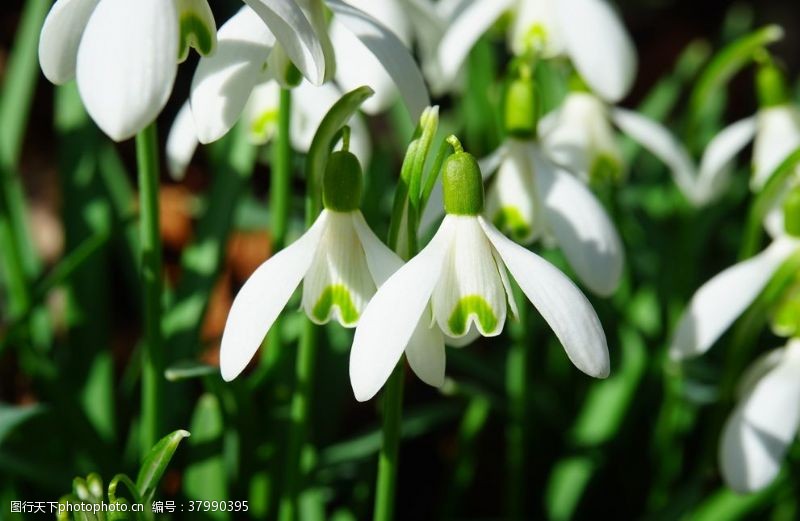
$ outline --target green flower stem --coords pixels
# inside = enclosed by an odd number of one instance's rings
[[[520,289],[515,284],[514,295],[519,313],[519,320],[513,324],[511,329],[512,343],[507,357],[506,374],[506,392],[508,397],[509,417],[506,432],[507,493],[506,500],[507,515],[509,519],[524,519],[525,475],[526,444],[528,439],[527,404],[527,372],[529,357],[529,330],[527,316],[527,307]]]
[[[391,521],[394,516],[395,497],[402,412],[404,380],[404,365],[400,362],[395,368],[386,385],[383,398],[383,415],[382,432],[383,440],[379,456],[374,513],[373,520],[378,521]]]
[[[164,381],[164,363],[162,345],[161,319],[162,313],[162,254],[159,225],[159,202],[158,198],[159,178],[157,132],[154,122],[136,136],[136,142],[139,185],[141,268],[144,302],[144,343],[142,367],[142,393],[141,434],[140,445],[143,456],[147,455],[161,437],[162,425],[162,408],[165,398],[163,391]]]

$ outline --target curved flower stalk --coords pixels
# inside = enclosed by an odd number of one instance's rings
[[[497,336],[503,331],[509,306],[512,314],[516,313],[506,273],[506,268],[555,332],[573,363],[586,374],[602,378],[609,374],[608,350],[602,326],[590,303],[571,281],[548,262],[505,237],[481,216],[484,202],[483,185],[479,166],[472,156],[460,150],[457,140],[450,138],[457,151],[446,162],[443,169],[445,219],[429,244],[382,285],[365,310],[356,331],[350,358],[350,377],[356,399],[362,401],[372,398],[384,384],[404,351],[415,373],[438,373],[436,380],[444,381],[445,359],[444,346],[440,343],[418,344],[410,341],[421,321],[430,330],[440,329],[448,336],[461,339],[474,330],[484,336]]]
[[[774,480],[780,469],[787,450],[797,437],[800,426],[800,339],[791,339],[786,346],[768,353],[757,359],[744,375],[740,384],[738,403],[724,426],[719,452],[720,467],[726,483],[734,490],[741,493],[754,492],[766,486]]]
[[[241,115],[254,89],[272,77],[285,86],[294,85],[291,64],[313,85],[320,85],[333,78],[335,71],[335,52],[339,52],[330,41],[329,29],[325,22],[322,0],[306,0],[303,10],[294,0],[246,0],[246,5],[219,30],[219,51],[213,56],[201,59],[192,83],[191,102],[196,131],[201,143],[213,142],[229,131]],[[421,74],[408,50],[394,32],[362,11],[339,0],[327,0],[325,4],[332,10],[339,36],[346,30],[373,54],[371,65],[379,64],[399,91],[409,112],[415,120],[428,103],[427,91]]]
[[[333,154],[329,160],[324,179],[323,199],[325,208],[305,234],[292,244],[269,259],[252,274],[235,298],[223,333],[220,358],[222,376],[227,382],[239,375],[254,355],[269,330],[297,287],[303,282],[301,307],[312,322],[322,324],[335,320],[344,327],[355,327],[369,301],[383,282],[403,264],[401,259],[382,243],[370,229],[358,208],[361,194],[361,167],[353,154],[347,151],[347,138],[344,150]],[[443,343],[439,331],[420,328],[419,343]]]
[[[331,83],[315,86],[305,80],[295,87],[295,94],[303,102],[292,104],[290,135],[292,146],[298,152],[308,152],[315,132],[327,112],[341,96],[338,87]],[[279,107],[280,85],[275,80],[268,80],[254,88],[243,110],[242,116],[250,142],[254,145],[264,145],[271,141],[276,131]],[[167,141],[166,153],[169,172],[173,179],[182,179],[189,164],[200,142],[193,118],[190,101],[182,106],[172,126]],[[350,140],[350,149],[364,165],[368,165],[371,157],[371,141],[365,123],[360,115],[356,115],[347,122],[351,129]]]
[[[753,143],[751,190],[757,192],[761,190],[769,179],[770,174],[793,152],[800,147],[800,108],[792,102],[782,73],[772,62],[761,66],[757,76],[757,88],[760,100],[760,107],[756,114],[738,121],[725,128],[708,144],[700,165],[697,190],[707,201],[717,197],[727,186],[729,171],[735,156],[749,144]],[[800,177],[800,166],[798,168],[796,177]]]
[[[59,0],[51,8],[43,26],[39,46],[39,60],[43,73],[54,84],[63,84],[76,77],[81,98],[90,116],[107,135],[117,141],[128,139],[153,122],[165,105],[171,93],[179,63],[187,58],[190,47],[194,47],[201,55],[208,56],[214,52],[216,45],[216,27],[211,9],[205,0]]]
[[[440,44],[439,59],[444,75],[451,79],[455,77],[475,43],[503,14],[510,13],[512,20],[508,36],[508,47],[517,56],[534,55],[547,59],[565,56],[570,59],[579,73],[594,91],[607,101],[616,103],[626,95],[634,81],[637,65],[636,51],[632,41],[617,15],[605,0],[475,0],[456,14]]]
[[[676,184],[691,203],[699,205],[706,201],[697,191],[695,167],[692,160],[685,148],[670,131],[659,123],[634,111],[609,105],[591,92],[569,92],[562,106],[540,122],[539,129],[544,151],[556,162],[577,175],[585,182],[595,179],[619,179],[625,170],[613,126],[639,143],[668,166]]]

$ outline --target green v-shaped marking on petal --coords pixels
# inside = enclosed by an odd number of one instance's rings
[[[448,326],[455,335],[462,335],[466,333],[470,316],[475,316],[483,331],[487,332],[494,331],[498,324],[498,320],[492,308],[482,296],[478,295],[470,295],[462,298],[458,303],[452,313],[448,321]]]
[[[518,242],[522,241],[531,235],[532,230],[531,226],[527,222],[517,207],[507,206],[498,210],[494,216],[493,221],[497,228],[511,236],[511,238]]]
[[[201,55],[205,56],[211,53],[213,49],[213,37],[208,27],[201,18],[192,13],[187,13],[181,16],[180,23],[180,30],[179,59],[185,59],[188,54],[190,46],[194,47]]]
[[[312,316],[321,322],[326,320],[330,315],[333,307],[338,307],[341,319],[344,324],[353,324],[359,319],[359,313],[354,304],[349,289],[341,284],[336,284],[327,287],[323,292],[312,311]]]

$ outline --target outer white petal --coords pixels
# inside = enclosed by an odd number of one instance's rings
[[[363,214],[359,211],[352,213],[353,224],[366,256],[366,261],[370,272],[375,282],[376,286],[380,287],[392,275],[404,265],[402,259],[383,243],[374,233],[364,219]]]
[[[300,71],[311,83],[318,85],[323,83],[326,73],[326,63],[323,45],[310,21],[295,0],[243,0],[260,17]]]
[[[637,61],[635,46],[621,21],[610,5],[604,0],[556,0],[556,7],[557,16],[568,53],[577,70],[593,90],[607,101],[616,102],[625,97],[632,85],[636,75]]]
[[[445,222],[428,245],[382,285],[363,313],[356,331],[351,351],[349,373],[355,396],[358,401],[366,401],[373,397],[387,380],[408,344],[428,305],[432,293],[441,273],[446,252],[452,237],[452,228]]]
[[[113,139],[120,141],[131,137],[155,120],[169,98],[177,71],[178,35],[178,22],[174,3],[161,0],[104,0],[98,4],[88,22],[79,47],[77,61],[77,80],[80,94],[88,113],[103,131]]]
[[[451,81],[455,78],[474,45],[496,20],[515,3],[515,0],[476,0],[468,6],[462,9],[455,19],[451,20],[449,28],[442,39],[439,49],[439,61],[444,77]]]
[[[794,340],[785,350],[783,358],[775,368],[763,376],[737,407],[724,427],[719,456],[723,476],[728,485],[737,492],[746,493],[758,490],[768,485],[778,473],[789,445],[795,440],[800,422],[800,377],[800,346]]]
[[[330,26],[330,35],[337,59],[336,81],[343,91],[348,92],[362,85],[366,85],[372,88],[375,94],[365,101],[360,108],[369,114],[377,114],[389,108],[398,95],[397,89],[392,79],[385,70],[380,62],[362,42],[339,21],[338,17],[334,16]]]
[[[709,349],[714,343],[760,294],[775,272],[790,255],[798,249],[798,243],[792,239],[784,238],[775,241],[761,253],[745,261],[739,263],[725,270],[706,283],[696,292],[678,324],[670,349],[670,354],[675,360],[700,355]]]
[[[327,4],[332,10],[339,21],[356,36],[375,57],[392,79],[401,94],[412,120],[416,122],[426,107],[430,104],[427,90],[422,75],[413,58],[402,42],[394,33],[365,13],[339,0],[327,0]]]
[[[391,30],[407,47],[411,47],[412,37],[412,28],[409,16],[411,9],[423,2],[417,2],[406,0],[346,0],[346,3],[351,5],[367,14]]]
[[[38,51],[40,65],[45,76],[51,83],[62,84],[67,82],[75,76],[78,47],[91,14],[100,0],[57,0],[46,17],[41,32]]]
[[[258,268],[245,283],[235,298],[228,316],[221,342],[220,363],[221,373],[224,380],[231,381],[242,372],[254,355],[272,325],[305,275],[311,263],[327,223],[324,212],[306,233],[292,244],[269,259]]]
[[[446,360],[444,338],[440,329],[435,325],[431,325],[427,310],[418,323],[405,351],[409,365],[414,372],[423,382],[435,387],[440,387],[444,384]]]
[[[438,7],[443,3],[430,0],[406,0],[405,5],[409,22],[413,26],[423,72],[432,93],[436,96],[443,95],[450,86],[448,80],[442,73],[442,69],[438,59],[438,48],[447,28],[447,21],[451,18],[443,16]]]
[[[176,117],[171,128],[167,139],[166,148],[166,152],[168,171],[173,180],[178,180],[182,179],[199,143],[195,129],[193,116],[189,102],[186,102],[181,108]]]
[[[608,376],[610,369],[608,350],[605,335],[597,315],[589,302],[576,286],[563,273],[539,256],[508,239],[486,221],[479,217],[482,226],[488,237],[524,293],[551,327],[566,351],[568,357],[578,369],[591,376],[603,378]]]
[[[754,137],[757,128],[755,115],[733,123],[724,129],[712,139],[705,149],[701,161],[695,190],[696,200],[702,204],[712,200],[721,193],[729,181],[728,177],[729,169],[734,158]]]
[[[691,203],[700,204],[701,199],[698,195],[695,167],[686,149],[675,137],[670,131],[655,121],[633,111],[615,107],[612,112],[612,117],[617,126],[625,133],[643,146],[668,166],[676,184]]]
[[[751,189],[760,190],[768,180],[773,171],[794,151],[800,146],[800,111],[796,106],[788,105],[762,109],[757,115],[757,124],[758,128],[755,139],[753,151],[753,176],[751,180]]]
[[[212,56],[200,58],[192,83],[191,102],[196,128],[200,142],[207,143],[217,140],[230,130],[239,118],[256,84],[265,79],[264,71],[267,59],[274,43],[274,38],[262,21],[251,9],[245,6],[223,25],[219,31],[217,50]]]
[[[545,218],[549,227],[570,264],[583,282],[590,290],[601,296],[609,296],[615,292],[619,284],[624,263],[624,250],[616,228],[603,207],[590,190],[577,178],[543,158],[536,149],[531,149],[536,171],[536,179],[544,206]]]

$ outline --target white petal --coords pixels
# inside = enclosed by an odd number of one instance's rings
[[[612,118],[622,131],[639,143],[668,166],[676,184],[690,202],[697,204],[699,199],[697,193],[695,168],[691,158],[685,148],[670,131],[655,121],[633,111],[620,108],[615,108],[612,112]]]
[[[324,82],[326,74],[326,63],[323,45],[311,23],[303,11],[294,0],[243,0],[247,5],[256,12],[274,35],[294,64],[311,83],[318,85]]]
[[[597,315],[589,302],[576,286],[563,273],[539,256],[508,239],[483,219],[479,218],[481,224],[488,237],[524,293],[551,327],[566,351],[568,357],[576,367],[588,375],[600,378],[608,376],[610,368],[608,350],[604,333]]]
[[[88,113],[103,131],[113,139],[120,141],[131,137],[154,121],[170,97],[177,70],[178,36],[178,23],[174,3],[162,0],[104,0],[98,4],[88,22],[79,47],[77,61],[77,80],[80,94]]]
[[[509,45],[515,55],[520,56],[533,52],[545,59],[552,58],[563,54],[565,49],[565,43],[562,35],[562,31],[556,18],[555,2],[548,0],[527,0],[519,2],[519,6],[515,15],[513,25],[509,33]]]
[[[272,325],[307,272],[327,223],[324,212],[306,233],[291,245],[277,253],[260,266],[245,283],[235,298],[228,316],[221,342],[220,365],[223,380],[230,381],[240,374],[252,358]]]
[[[700,355],[709,349],[715,342],[758,296],[777,270],[790,255],[798,249],[798,242],[786,238],[777,240],[761,253],[745,261],[739,263],[725,270],[707,282],[696,292],[678,324],[670,350],[670,354],[675,360]]]
[[[332,10],[339,21],[356,36],[375,57],[383,67],[397,87],[402,97],[413,122],[417,121],[425,108],[430,104],[427,90],[421,73],[410,53],[393,32],[361,11],[339,0],[327,0],[327,4]]]
[[[382,24],[392,31],[407,47],[411,47],[412,37],[411,23],[409,19],[409,12],[413,10],[414,6],[418,8],[421,2],[416,2],[413,0],[346,0],[346,3],[362,11]]]
[[[467,332],[464,336],[457,338],[445,336],[445,344],[450,347],[461,348],[465,347],[471,344],[476,340],[481,337],[480,332],[474,324],[472,324]]]
[[[78,47],[85,28],[91,15],[100,0],[57,0],[47,15],[41,31],[38,51],[40,66],[46,78],[53,83],[58,84],[66,83],[75,76]]]
[[[239,118],[256,84],[265,80],[264,72],[269,54],[274,43],[274,38],[262,21],[251,9],[245,6],[223,25],[219,31],[217,49],[213,56],[200,58],[192,83],[191,100],[196,129],[201,143],[207,143],[217,140],[229,131]]]
[[[786,348],[782,347],[762,354],[755,359],[748,368],[744,371],[736,388],[736,396],[737,400],[744,400],[756,387],[762,378],[778,366],[784,360],[786,353]]]
[[[534,167],[530,155],[530,143],[509,139],[506,144],[507,152],[487,191],[486,214],[499,229],[521,244],[531,244],[543,231],[544,218],[541,198],[534,180]]]
[[[505,324],[507,308],[505,288],[500,277],[499,270],[492,252],[492,247],[476,218],[472,216],[447,215],[444,221],[452,223],[454,230],[453,237],[440,279],[433,293],[432,302],[434,316],[443,332],[448,336],[456,338],[466,335],[473,323],[483,336],[495,336],[501,333]]]
[[[344,327],[355,327],[365,307],[376,291],[376,284],[368,268],[366,255],[354,225],[353,213],[323,210],[328,222],[313,259],[304,279],[302,306],[310,320],[321,325],[333,319]]]
[[[720,462],[723,476],[727,484],[734,490],[741,493],[753,492],[767,486],[777,475],[789,445],[795,440],[800,422],[800,377],[800,348],[794,340],[786,349],[782,360],[774,369],[762,377],[738,406],[725,424],[720,449]]]
[[[614,131],[610,124],[608,107],[597,97],[586,93],[572,93],[567,96],[559,112],[558,120],[552,125],[550,132],[542,136],[544,147],[549,157],[575,174],[583,181],[588,182],[601,160],[611,165],[621,174],[623,169],[621,153],[617,145]]]
[[[439,49],[439,60],[444,77],[451,81],[455,78],[473,47],[480,38],[494,23],[498,18],[514,4],[516,0],[477,0],[461,10],[457,17],[451,20],[449,28],[442,39]]]
[[[712,200],[721,193],[728,183],[729,169],[734,158],[753,138],[757,128],[755,115],[738,121],[724,129],[711,140],[704,151],[700,165],[695,191],[698,202],[703,204]]]
[[[757,115],[757,122],[758,128],[755,139],[753,151],[753,176],[751,180],[751,188],[756,191],[762,188],[776,168],[793,152],[800,146],[800,111],[794,105],[789,105],[762,109]]]
[[[373,397],[387,380],[408,344],[428,306],[432,293],[441,273],[447,248],[452,238],[452,228],[444,222],[436,235],[426,247],[384,283],[366,308],[357,327],[351,351],[349,373],[355,396],[358,401],[365,401]]]
[[[186,169],[190,162],[196,150],[199,143],[195,129],[193,116],[189,102],[186,102],[181,108],[176,117],[171,128],[167,139],[166,148],[166,152],[168,171],[173,180],[181,180],[185,175]]]
[[[359,210],[352,213],[353,224],[366,256],[366,261],[370,272],[376,285],[379,287],[392,275],[404,265],[402,259],[383,243],[374,233],[364,219],[363,215]]]
[[[553,164],[532,148],[532,155],[535,166],[537,184],[543,201],[546,221],[567,259],[582,281],[591,291],[601,296],[609,296],[615,292],[620,282],[624,261],[624,250],[616,228],[603,207],[590,190],[577,178]]]
[[[434,96],[442,96],[449,87],[447,78],[443,75],[441,66],[438,60],[438,48],[447,28],[447,21],[451,17],[444,17],[438,8],[442,2],[434,3],[430,0],[406,0],[405,5],[409,22],[413,27],[423,73]],[[409,48],[409,42],[404,40]]]
[[[243,111],[243,116],[247,123],[249,139],[255,145],[263,145],[269,142],[277,130],[280,106],[280,86],[275,80],[269,81],[256,85],[251,94]]]
[[[607,101],[616,102],[625,97],[632,85],[636,75],[637,61],[635,46],[618,16],[605,0],[557,0],[557,14],[567,51],[575,67],[591,88]]]
[[[444,384],[446,359],[444,339],[441,331],[436,325],[430,326],[430,320],[426,315],[426,311],[421,318],[405,350],[407,359],[412,370],[423,382],[435,387],[440,387]]]
[[[375,94],[365,101],[360,108],[369,114],[377,114],[389,108],[396,99],[398,92],[391,77],[387,73],[378,59],[367,47],[334,16],[330,26],[330,35],[337,57],[336,81],[343,91],[348,92],[362,85],[366,85],[372,88]]]

